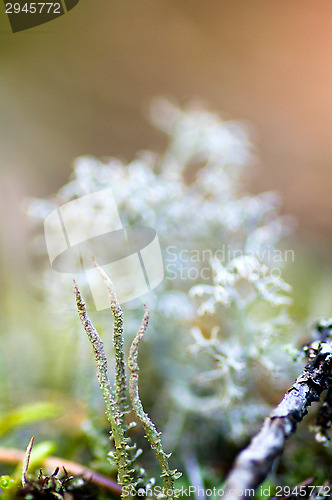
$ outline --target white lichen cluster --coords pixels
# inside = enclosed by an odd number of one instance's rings
[[[154,373],[162,386],[158,393],[162,402],[156,400],[156,409],[170,405],[171,410],[165,419],[168,437],[175,445],[190,415],[198,414],[218,423],[218,429],[225,429],[237,439],[251,430],[247,426],[266,411],[265,389],[270,382],[269,378],[276,365],[283,370],[286,362],[279,347],[289,341],[286,334],[289,323],[290,288],[280,276],[283,261],[292,258],[291,250],[279,249],[277,244],[290,232],[290,219],[279,216],[279,198],[275,193],[247,194],[244,187],[255,156],[245,125],[234,121],[222,121],[219,117],[196,106],[182,110],[167,101],[157,100],[152,107],[152,121],[170,138],[163,155],[143,150],[129,165],[113,158],[102,161],[92,157],[79,157],[75,162],[71,181],[61,189],[52,200],[32,200],[28,213],[41,221],[51,210],[78,197],[107,188],[112,188],[123,226],[145,225],[156,229],[163,252],[165,278],[160,286],[144,298],[154,316],[148,341],[150,346],[149,371]],[[71,302],[71,285],[64,274],[53,272],[45,259],[43,274],[49,295],[48,301],[69,310]],[[93,223],[97,216],[99,221],[108,217],[108,200],[101,197],[94,209],[85,215]],[[141,310],[140,300],[126,306],[129,320],[137,325]],[[41,231],[34,244],[34,248],[43,248]],[[77,216],[73,208],[72,221]]]

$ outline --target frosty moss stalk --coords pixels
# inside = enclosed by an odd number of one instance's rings
[[[126,402],[127,397],[126,395],[127,387],[125,367],[123,345],[123,312],[121,307],[115,294],[113,284],[110,278],[96,262],[93,258],[94,264],[105,283],[108,291],[111,311],[114,319],[113,336],[113,342],[115,353],[115,363],[116,367],[115,374],[115,402],[118,410],[125,414],[128,409]]]
[[[115,452],[110,453],[118,468],[118,481],[123,491],[123,496],[129,500],[134,497],[138,487],[148,487],[142,476],[142,469],[135,466],[134,462],[142,450],[136,450],[136,445],[131,443],[131,439],[127,435],[129,428],[125,417],[128,412],[127,400],[128,394],[128,387],[126,377],[123,343],[123,313],[115,293],[112,281],[102,269],[94,262],[95,266],[105,282],[109,294],[110,306],[114,318],[113,341],[115,356],[115,391],[113,392],[109,379],[107,361],[102,340],[87,314],[85,303],[75,281],[74,284],[78,313],[92,347],[97,367],[97,376],[106,406],[106,414],[111,427],[111,433],[114,440]],[[138,372],[139,368],[137,363],[138,351],[138,345],[147,327],[149,314],[146,308],[141,327],[132,343],[128,360],[129,369],[131,373],[129,383],[129,395],[133,410],[142,423],[151,447],[155,453],[161,469],[161,475],[168,498],[173,497],[173,482],[182,474],[174,470],[169,470],[168,459],[170,455],[166,455],[162,447],[160,436],[155,426],[143,409],[138,390]]]
[[[171,456],[164,453],[160,437],[162,435],[157,430],[154,424],[144,410],[139,396],[138,381],[139,377],[138,375],[139,367],[137,362],[138,354],[138,349],[139,343],[143,336],[148,324],[149,316],[149,311],[145,305],[145,312],[140,329],[139,330],[131,345],[128,361],[128,365],[131,373],[129,381],[129,394],[133,410],[142,423],[148,440],[157,458],[162,472],[161,476],[164,482],[165,491],[173,491],[173,486],[174,480],[180,477],[181,473],[176,470],[170,470],[168,463],[168,458]]]
[[[123,424],[124,420],[122,411],[116,403],[108,376],[108,371],[107,360],[102,341],[98,333],[87,314],[85,303],[75,281],[74,287],[78,312],[82,323],[92,346],[97,367],[97,375],[99,383],[105,403],[106,409],[106,414],[111,427],[111,430],[114,441],[116,452],[114,456],[118,469],[118,481],[121,487],[127,487],[135,484],[135,479],[133,476],[132,462],[129,455],[128,444],[128,439],[126,435],[126,428]]]

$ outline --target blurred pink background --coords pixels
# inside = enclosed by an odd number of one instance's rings
[[[196,98],[225,118],[243,119],[253,125],[253,141],[257,146],[260,163],[248,191],[278,190],[284,199],[283,211],[299,218],[298,234],[304,238],[314,238],[332,244],[331,194],[332,175],[332,2],[317,0],[268,1],[212,0],[81,0],[73,10],[56,20],[36,28],[12,34],[5,13],[0,14],[0,108],[1,112],[0,151],[3,248],[13,256],[24,258],[25,223],[19,207],[24,196],[48,196],[68,181],[72,160],[78,155],[119,156],[129,162],[140,149],[162,150],[166,138],[150,125],[146,117],[149,103],[156,96],[170,97],[181,105]]]

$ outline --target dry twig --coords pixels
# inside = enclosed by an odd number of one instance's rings
[[[94,483],[107,489],[113,493],[119,496],[121,495],[121,488],[117,482],[111,479],[93,471],[90,469],[78,463],[63,459],[64,458],[50,456],[42,460],[41,464],[45,470],[52,471],[58,467],[60,468],[64,468],[69,472],[75,475],[80,475],[85,479],[90,480]],[[23,462],[26,455],[26,452],[16,449],[0,447],[0,462],[3,463],[15,465],[21,462]]]
[[[331,371],[332,359],[332,339],[331,337],[310,343],[306,349],[310,362],[305,368],[292,387],[288,390],[280,403],[265,421],[259,433],[253,438],[248,447],[241,452],[237,458],[226,483],[227,499],[232,500],[252,496],[253,491],[263,482],[269,473],[275,460],[282,451],[285,441],[296,429],[297,425],[308,412],[308,408],[314,401],[318,401],[323,391],[327,390],[332,384],[332,375]]]

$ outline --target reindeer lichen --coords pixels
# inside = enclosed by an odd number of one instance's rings
[[[147,150],[126,164],[113,157],[102,161],[90,156],[76,158],[71,180],[52,199],[32,201],[29,211],[38,229],[35,250],[41,252],[44,218],[53,210],[66,205],[66,225],[77,228],[80,221],[74,201],[98,191],[98,201],[86,206],[80,216],[88,227],[95,227],[95,220],[109,221],[109,188],[114,189],[117,208],[123,227],[137,228],[143,226],[156,230],[163,254],[165,277],[157,293],[151,295],[154,313],[151,328],[150,348],[155,353],[153,363],[149,363],[149,372],[159,380],[169,407],[175,409],[165,416],[165,440],[180,447],[185,443],[196,450],[200,440],[191,440],[187,433],[192,425],[202,425],[211,440],[221,432],[231,440],[242,441],[248,434],[248,428],[269,411],[270,400],[259,386],[268,382],[273,393],[275,385],[270,373],[293,376],[293,361],[282,349],[285,344],[297,344],[302,333],[299,325],[293,329],[289,289],[281,274],[283,267],[295,261],[294,251],[284,239],[292,230],[293,220],[280,215],[280,198],[274,193],[247,194],[246,186],[255,158],[255,151],[246,124],[225,120],[194,105],[181,109],[169,102],[157,99],[152,106],[152,121],[170,138],[162,155]],[[50,272],[48,255],[43,279],[48,291],[47,298],[49,317],[53,315],[54,303],[66,305],[70,299],[67,273]],[[128,315],[130,321],[140,321],[141,310],[133,303]],[[73,328],[72,316],[63,314],[63,332]],[[71,272],[81,272],[81,262],[78,253]],[[101,313],[99,317],[101,328],[107,328],[108,316]],[[155,411],[162,414],[159,398],[155,397]],[[182,427],[181,422],[185,422],[182,434],[172,431]],[[86,277],[82,272],[80,278],[82,285]]]

